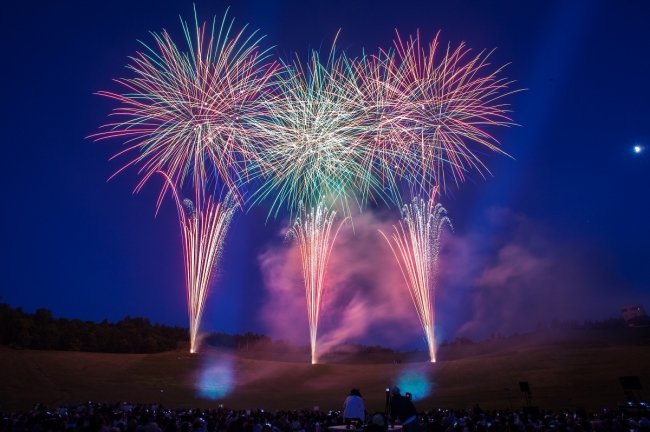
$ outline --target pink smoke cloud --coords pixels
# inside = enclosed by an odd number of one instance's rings
[[[417,343],[422,331],[411,299],[396,261],[386,241],[377,229],[389,234],[392,230],[392,222],[387,215],[366,212],[354,216],[352,223],[347,222],[340,230],[332,251],[326,275],[326,292],[323,297],[318,342],[319,355],[343,343],[368,343],[399,347],[408,341]],[[268,249],[260,255],[259,260],[268,294],[268,304],[262,317],[272,337],[280,337],[303,343],[308,343],[308,327],[300,258],[295,244],[286,243]]]

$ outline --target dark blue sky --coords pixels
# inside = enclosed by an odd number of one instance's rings
[[[391,45],[395,27],[404,35],[419,29],[426,40],[441,30],[441,40],[456,45],[464,40],[474,51],[498,48],[491,58],[494,65],[509,64],[504,75],[517,81],[514,87],[528,89],[508,98],[517,127],[492,131],[515,160],[489,154],[484,159],[494,176],[484,180],[477,176],[443,198],[459,237],[488,232],[481,257],[489,262],[509,229],[485,222],[490,209],[501,207],[526,219],[548,239],[565,252],[570,244],[583,251],[575,263],[592,283],[576,301],[593,306],[593,318],[617,315],[617,307],[627,302],[641,302],[650,307],[649,189],[650,139],[650,3],[643,1],[355,1],[234,1],[229,12],[239,25],[246,23],[267,35],[266,42],[280,56],[330,44],[340,28],[339,45],[353,55]],[[1,2],[2,85],[2,201],[0,294],[5,302],[31,310],[46,306],[58,316],[117,320],[130,313],[166,323],[187,325],[178,220],[170,200],[154,218],[158,184],[153,183],[136,196],[131,193],[138,177],[133,169],[108,182],[107,178],[121,165],[107,159],[121,148],[118,141],[95,143],[85,138],[103,124],[114,104],[92,94],[99,90],[121,90],[111,79],[130,75],[124,66],[140,46],[137,41],[153,42],[149,32],[167,29],[181,42],[179,15],[192,19],[191,1],[36,1]],[[283,219],[265,224],[267,210],[263,206],[239,216],[229,238],[219,286],[208,301],[204,324],[209,329],[266,331],[260,312],[268,303],[257,259],[267,247],[281,245]],[[200,20],[222,15],[230,3],[222,1],[196,1]],[[472,317],[449,319],[445,331],[450,335]],[[646,153],[634,154],[634,145],[646,146]],[[553,309],[542,311],[550,319]]]

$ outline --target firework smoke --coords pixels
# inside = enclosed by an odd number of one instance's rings
[[[422,325],[429,349],[431,362],[435,362],[435,340],[434,335],[435,313],[435,287],[441,236],[443,225],[451,223],[444,208],[439,204],[434,203],[434,196],[428,201],[417,197],[412,204],[403,206],[403,219],[393,233],[391,242],[385,234],[380,231],[389,243],[403,275]]]
[[[294,224],[287,234],[287,238],[293,238],[299,245],[302,262],[302,270],[306,296],[310,334],[312,365],[317,362],[316,342],[321,301],[325,289],[324,281],[327,264],[338,230],[331,237],[331,230],[336,215],[336,211],[330,211],[321,200],[316,207],[308,210],[304,204],[300,204],[300,215],[296,217]]]

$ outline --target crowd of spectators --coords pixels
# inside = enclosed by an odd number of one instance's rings
[[[144,405],[125,402],[112,404],[87,402],[75,405],[65,405],[55,408],[40,404],[29,411],[0,415],[0,432],[213,432],[327,432],[328,428],[345,424],[342,412],[302,411],[231,410],[223,407],[205,410],[197,409],[179,409],[171,410],[157,404]],[[596,414],[589,414],[583,410],[555,412],[551,411],[542,411],[537,414],[506,410],[481,410],[478,404],[471,410],[435,410],[418,412],[413,430],[420,432],[650,432],[650,415],[605,410]],[[394,419],[381,413],[366,413],[364,431],[369,432],[385,432]]]

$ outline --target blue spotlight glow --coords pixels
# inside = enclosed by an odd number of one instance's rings
[[[207,361],[199,375],[197,385],[198,396],[213,399],[219,399],[225,397],[232,391],[234,379],[232,366],[231,362],[223,358],[211,359]]]
[[[416,401],[424,398],[429,395],[432,387],[432,384],[424,373],[417,371],[407,371],[398,378],[397,385],[400,389],[403,395],[407,392],[411,393],[413,401]]]
[[[638,154],[642,152],[644,149],[644,147],[640,145],[636,145],[635,147],[634,145],[634,152]]]

